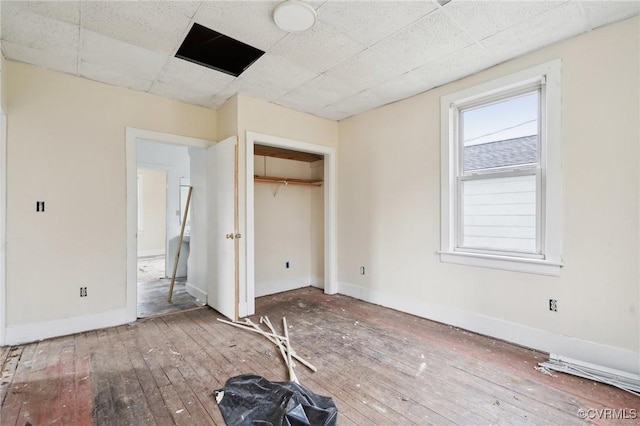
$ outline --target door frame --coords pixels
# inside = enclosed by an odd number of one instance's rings
[[[254,172],[254,144],[259,144],[324,155],[324,263],[324,294],[334,294],[338,293],[337,272],[337,256],[336,201],[337,195],[336,162],[336,149],[333,147],[249,131],[247,131],[245,138],[245,169],[246,240],[246,301],[241,300],[240,304],[246,303],[245,312],[240,307],[241,314],[251,315],[255,313],[255,249]]]
[[[126,176],[126,207],[127,211],[126,230],[126,314],[126,322],[133,322],[137,320],[137,198],[137,159],[136,146],[138,140],[146,140],[168,144],[191,147],[206,148],[216,143],[213,141],[130,127],[126,127],[125,146]]]

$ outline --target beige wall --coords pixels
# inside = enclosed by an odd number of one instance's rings
[[[232,96],[218,111],[218,129],[216,141],[221,141],[227,138],[238,134],[238,96]]]
[[[315,268],[319,261],[317,249],[312,252],[312,234],[318,227],[317,221],[323,222],[322,205],[319,212],[312,212],[312,196],[322,192],[321,187],[301,186],[264,183],[256,183],[254,190],[255,228],[255,290],[257,296],[308,286],[312,284],[312,264]],[[268,176],[272,176],[307,179],[311,178],[311,163],[259,156],[255,156],[255,174],[265,175],[265,164]],[[288,261],[290,268],[285,268]]]
[[[338,219],[339,227],[339,279],[345,286],[384,303],[413,307],[427,316],[435,312],[447,312],[454,318],[466,316],[494,319],[493,324],[514,324],[542,331],[540,335],[569,337],[624,351],[639,352],[639,170],[639,18],[634,18],[543,49],[472,76],[414,97],[340,122]],[[563,257],[565,265],[559,278],[440,263],[438,252],[440,245],[440,96],[557,58],[562,59],[562,101]],[[558,313],[551,313],[548,308],[549,298],[558,299]],[[367,267],[367,276],[358,275],[361,264]]]
[[[138,174],[142,180],[142,190],[138,197],[141,199],[142,211],[142,226],[138,225],[138,256],[161,255],[165,255],[166,235],[167,185],[167,172],[162,170],[138,169]]]
[[[6,61],[4,68],[8,107],[8,145],[7,278],[7,325],[14,325],[100,313],[125,307],[126,214],[125,149],[125,126],[214,140],[217,132],[217,115],[216,111],[55,72],[46,71],[29,65]],[[45,200],[46,213],[35,213],[35,200]],[[88,298],[79,298],[80,286],[88,286]]]
[[[338,123],[333,121],[302,112],[296,111],[261,100],[238,94],[237,98],[238,106],[238,131],[243,139],[245,131],[252,131],[295,140],[334,147],[338,146]]]

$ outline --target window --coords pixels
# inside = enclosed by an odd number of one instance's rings
[[[441,261],[446,262],[552,275],[558,275],[561,266],[560,251],[561,238],[560,181],[560,60],[543,65],[441,98],[442,144],[442,233]]]

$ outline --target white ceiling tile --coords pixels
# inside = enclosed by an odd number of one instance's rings
[[[299,65],[284,57],[270,53],[266,53],[251,65],[239,78],[242,81],[250,80],[255,83],[285,90],[285,93],[290,91],[317,76],[318,73]]]
[[[193,21],[213,30],[243,42],[264,51],[268,50],[287,34],[276,26],[272,18],[273,11],[280,1],[238,1],[214,2],[203,2]]]
[[[436,3],[424,1],[327,1],[317,11],[319,19],[362,44],[369,45],[381,40],[386,37],[412,23],[436,9]]]
[[[333,105],[338,110],[344,112],[346,117],[354,115],[376,108],[384,103],[376,94],[366,91],[365,91],[344,99]]]
[[[592,28],[596,28],[609,23],[619,21],[638,14],[640,13],[640,1],[636,0],[631,1],[583,1],[582,3]]]
[[[364,50],[365,46],[356,42],[329,26],[321,22],[317,22],[315,26],[310,30],[306,32],[296,34],[292,33],[288,35],[271,49],[270,53],[280,55],[317,72],[323,72],[335,66],[341,62]]]
[[[453,21],[466,31],[476,40],[481,40],[506,29],[518,23],[526,20],[567,2],[569,0],[551,0],[547,1],[452,1],[442,9]]]
[[[327,119],[338,121],[343,119],[351,115],[346,112],[341,110],[336,106],[327,106],[315,112],[314,114]]]
[[[472,40],[445,15],[440,11],[436,11],[414,24],[373,46],[373,48],[404,64],[412,69],[433,61],[472,44]]]
[[[160,82],[156,82],[150,90],[149,92],[162,96],[183,101],[187,103],[206,106],[208,104],[211,98],[211,94],[204,91],[196,91],[185,89],[184,87],[171,85]]]
[[[83,30],[82,41],[82,46],[80,52],[81,60],[87,62],[105,65],[114,70],[119,70],[125,73],[129,73],[133,76],[147,80],[153,81],[164,66],[170,56],[164,53],[149,50],[120,41],[89,30]]]
[[[379,99],[385,104],[407,98],[428,90],[433,87],[424,81],[414,72],[410,72],[377,86],[371,88],[368,91]]]
[[[494,36],[485,39],[480,43],[495,57],[494,62],[498,63],[524,54],[561,40],[575,36],[587,30],[589,24],[577,4],[572,2],[551,10],[525,22],[516,25]]]
[[[154,1],[132,2],[88,1],[81,4],[81,22],[83,27],[114,38],[149,49],[172,53],[178,48],[187,32],[191,21],[181,1],[173,2],[169,1],[163,2]],[[186,6],[192,2],[185,2]]]
[[[475,44],[414,70],[413,74],[425,82],[429,87],[435,87],[451,81],[456,80],[487,68],[494,64],[494,59],[485,49]]]
[[[407,68],[399,64],[389,57],[370,49],[367,49],[330,70],[326,72],[327,76],[343,81],[358,91],[361,91],[368,88],[382,83],[407,72]]]
[[[8,10],[14,8],[29,12],[40,16],[78,26],[80,19],[80,1],[2,1],[2,10]]]
[[[35,49],[25,46],[15,44],[7,41],[2,42],[3,53],[6,58],[31,64],[48,69],[73,74],[77,74],[77,65],[78,61],[76,56],[66,56],[58,55],[45,51]]]
[[[63,56],[72,56],[77,54],[79,39],[79,27],[60,21],[54,20],[31,12],[30,10],[18,7],[7,7],[2,3],[1,39],[20,45],[39,50],[47,51],[54,55]]]
[[[209,97],[221,90],[235,79],[233,76],[175,57],[170,57],[165,67],[158,76],[158,81],[171,86],[182,87],[187,90],[205,92]]]
[[[148,91],[151,86],[153,81],[137,77],[106,65],[102,64],[97,64],[81,61],[79,64],[78,74],[86,78],[97,81],[109,84],[128,88],[141,91]]]
[[[348,85],[332,77],[323,74],[295,89],[279,100],[282,104],[292,108],[303,108],[311,110],[317,110],[359,92]]]
[[[230,97],[214,95],[205,105],[206,107],[217,109],[223,106],[224,104]]]
[[[224,98],[228,98],[239,93],[268,101],[272,101],[280,98],[287,93],[287,89],[272,84],[261,82],[257,82],[250,79],[242,79],[238,78],[230,83],[230,84],[215,94],[217,97]]]

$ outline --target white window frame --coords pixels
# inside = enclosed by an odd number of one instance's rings
[[[559,276],[562,265],[561,256],[562,215],[561,202],[561,60],[557,60],[441,97],[441,243],[440,258],[442,262],[547,275]],[[457,127],[459,107],[466,107],[476,102],[485,102],[492,97],[499,98],[534,87],[542,83],[540,103],[539,167],[522,166],[509,168],[514,176],[536,174],[537,186],[537,253],[503,252],[461,247],[461,216],[459,210],[462,206],[461,172],[462,167]],[[486,178],[494,174],[487,172],[481,177]],[[468,174],[463,179],[474,179]],[[503,171],[499,176],[506,177]]]

